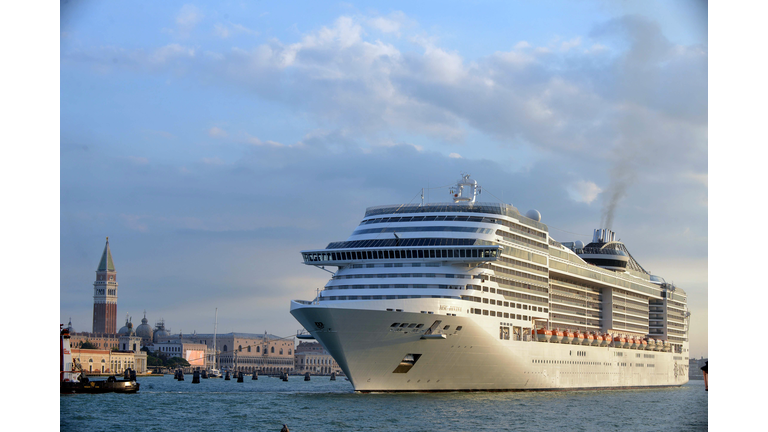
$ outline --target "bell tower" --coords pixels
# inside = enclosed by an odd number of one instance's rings
[[[116,280],[116,273],[107,236],[105,247],[100,262],[96,271],[96,280],[94,284],[93,330],[94,333],[99,333],[116,334],[117,292],[118,284]]]

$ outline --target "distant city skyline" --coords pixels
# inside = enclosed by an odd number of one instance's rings
[[[396,2],[303,3],[297,13],[295,4],[175,2],[123,4],[71,1],[60,4],[60,320],[71,320],[76,331],[91,331],[95,272],[108,235],[120,286],[117,304],[118,328],[127,313],[139,321],[145,310],[151,325],[162,318],[175,333],[213,333],[215,307],[219,312],[219,332],[294,334],[301,327],[288,312],[290,298],[311,299],[327,281],[328,273],[302,264],[299,251],[346,239],[370,205],[416,202],[423,187],[428,202],[448,202],[447,186],[466,171],[483,186],[482,201],[511,203],[524,212],[535,207],[557,241],[589,240],[594,228],[612,228],[643,267],[686,290],[691,314],[691,357],[708,357],[708,39],[706,2],[686,1],[488,2],[480,3]]]

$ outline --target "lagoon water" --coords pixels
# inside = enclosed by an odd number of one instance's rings
[[[264,376],[254,381],[247,375],[242,383],[220,379],[201,379],[199,384],[192,384],[192,376],[188,375],[180,382],[168,375],[161,377],[139,377],[140,391],[136,394],[60,395],[60,431],[279,431],[284,423],[294,432],[317,431],[649,431],[698,431],[708,429],[708,396],[702,381],[692,381],[679,388],[601,391],[471,393],[355,394],[350,383],[342,377],[334,381],[318,376],[306,383],[301,376],[291,376],[288,382]]]

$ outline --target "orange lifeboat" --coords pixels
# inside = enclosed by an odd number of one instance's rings
[[[560,330],[556,329],[552,331],[552,335],[550,341],[550,342],[555,343],[560,343],[564,337],[564,333]]]
[[[592,336],[593,339],[592,340],[591,345],[594,346],[600,346],[603,338],[602,337],[599,333],[593,333]]]
[[[584,339],[584,334],[579,331],[576,331],[574,334],[573,341],[572,339],[572,344],[580,345]]]
[[[634,337],[630,337],[628,341],[630,345],[629,348],[632,349],[636,349],[638,348],[640,344],[636,338]]]
[[[549,329],[539,328],[536,332],[537,340],[541,342],[549,342],[550,339],[552,335],[552,333]]]
[[[570,343],[573,341],[574,337],[574,333],[569,330],[566,329],[563,333],[564,333],[563,338],[561,343]]]
[[[639,340],[638,339],[639,344],[638,348],[644,350],[648,349],[649,344],[647,340],[643,339]]]
[[[582,345],[592,345],[592,344],[594,341],[594,335],[591,333],[584,333],[584,338],[582,342]]]
[[[626,338],[622,336],[617,336],[619,337],[614,338],[614,343],[616,347],[623,348],[627,348],[628,346],[628,342]]]
[[[606,333],[602,335],[602,341],[600,344],[601,347],[611,346],[613,342],[613,339],[611,335]]]

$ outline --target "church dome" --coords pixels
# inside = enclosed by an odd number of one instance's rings
[[[162,321],[158,322],[154,331],[152,337],[153,342],[157,343],[160,340],[158,338],[162,337],[166,337],[170,335],[170,334],[165,328],[163,319]]]
[[[141,324],[136,328],[135,332],[137,336],[142,338],[142,342],[147,343],[151,341],[153,336],[153,331],[146,318],[146,312],[144,316],[145,317],[141,320]]]
[[[132,324],[127,317],[125,326],[124,326],[118,331],[118,335],[130,335],[133,331]]]

